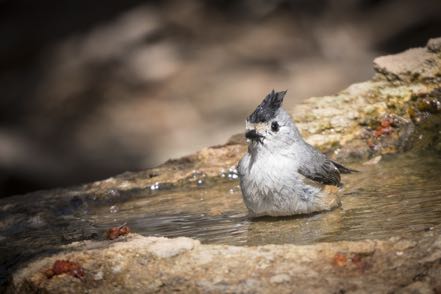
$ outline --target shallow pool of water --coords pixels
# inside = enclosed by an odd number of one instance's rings
[[[351,240],[370,238],[384,238],[403,233],[425,230],[441,222],[441,157],[433,154],[422,156],[408,154],[390,158],[372,166],[356,166],[361,172],[356,174],[343,176],[345,187],[342,193],[342,207],[329,212],[297,217],[250,219],[242,202],[238,181],[222,180],[200,187],[186,188],[178,190],[160,191],[147,195],[141,191],[134,192],[131,199],[115,204],[117,212],[109,213],[109,207],[90,208],[88,220],[102,230],[116,224],[127,223],[134,231],[144,235],[165,236],[171,237],[184,236],[196,238],[205,243],[222,243],[238,245],[253,245],[289,243],[304,244],[326,241]]]
[[[441,223],[441,155],[424,153],[394,156],[370,166],[354,166],[362,172],[343,176],[345,187],[342,193],[342,207],[329,212],[297,217],[250,219],[243,204],[237,179],[225,177],[203,178],[178,188],[158,186],[128,191],[109,190],[105,195],[80,195],[58,198],[27,196],[0,199],[0,276],[4,275],[20,262],[42,253],[56,252],[60,245],[84,239],[103,239],[105,231],[110,227],[125,224],[134,232],[148,236],[164,236],[171,237],[184,236],[198,239],[205,243],[217,243],[239,245],[281,244],[285,243],[306,244],[325,241],[352,240],[371,238],[387,238],[393,235],[428,230],[433,226]]]

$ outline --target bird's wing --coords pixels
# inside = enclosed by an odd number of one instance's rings
[[[303,159],[298,169],[299,173],[309,179],[324,185],[328,185],[341,186],[340,177],[340,171],[337,165],[323,154],[310,145],[304,141],[304,146],[302,159]]]
[[[359,171],[352,169],[348,168],[336,162],[329,159],[323,154],[315,149],[310,145],[304,141],[304,152],[303,161],[298,170],[299,173],[309,179],[322,184],[327,185],[333,185],[338,187],[342,186],[340,174],[346,174],[355,172]]]
[[[323,156],[324,157],[317,158],[313,160],[308,161],[303,164],[298,168],[298,172],[305,177],[314,181],[322,184],[327,185],[341,186],[340,177],[340,173],[337,167],[330,160]]]

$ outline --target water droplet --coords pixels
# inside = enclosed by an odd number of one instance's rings
[[[238,175],[234,173],[228,173],[228,178],[234,180],[238,178]]]
[[[234,194],[240,192],[240,187],[241,186],[237,185],[235,186],[229,190],[230,195],[231,194]]]
[[[230,167],[228,171],[227,176],[229,179],[234,180],[238,179],[238,172],[235,166],[231,166],[233,167]]]
[[[195,184],[200,187],[204,185],[204,179],[206,176],[206,174],[202,172],[197,170],[193,170],[192,173],[191,177],[189,178],[189,182],[193,183],[193,182],[197,183]]]
[[[222,168],[219,173],[219,176],[223,178],[227,177],[226,176],[226,170]]]
[[[155,182],[154,184],[150,186],[150,188],[152,191],[159,190],[159,182]]]
[[[202,172],[197,170],[193,170],[192,173],[192,177],[190,177],[194,180],[196,180],[200,178],[205,178],[206,176],[206,174]]]
[[[112,205],[109,210],[111,214],[112,213],[116,213],[120,210],[119,209],[116,205]]]
[[[114,189],[109,189],[106,193],[107,196],[112,197],[116,197],[120,196],[120,192],[118,190]]]
[[[198,179],[196,183],[198,184],[196,185],[200,187],[204,185],[204,181],[202,179]]]

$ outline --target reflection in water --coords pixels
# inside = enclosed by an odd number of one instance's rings
[[[199,185],[193,181],[187,187],[159,189],[146,188],[123,192],[114,190],[104,195],[82,195],[58,197],[45,197],[43,192],[36,200],[25,196],[1,199],[0,204],[0,265],[0,275],[4,275],[15,264],[37,254],[58,250],[60,245],[83,239],[102,239],[105,231],[109,227],[127,223],[133,232],[145,235],[174,237],[179,236],[193,237],[205,243],[217,243],[243,245],[280,244],[284,243],[307,244],[316,242],[373,238],[384,238],[403,233],[425,230],[441,222],[441,157],[434,154],[405,154],[385,160],[374,166],[358,166],[360,173],[343,177],[346,187],[342,196],[342,207],[329,212],[297,217],[249,219],[243,204],[237,179],[220,176],[216,179],[204,178],[204,185]]]

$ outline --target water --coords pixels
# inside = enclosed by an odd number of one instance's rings
[[[220,173],[219,177],[209,178],[195,172],[195,177],[188,184],[178,188],[160,184],[130,191],[109,190],[103,195],[80,194],[72,196],[48,197],[43,194],[0,199],[0,277],[4,277],[17,264],[37,255],[57,252],[63,244],[86,239],[103,239],[108,228],[126,223],[134,232],[148,236],[164,236],[171,237],[184,236],[198,239],[205,243],[243,245],[282,244],[287,243],[306,244],[344,240],[381,239],[400,234],[428,230],[441,223],[441,155],[425,153],[401,155],[382,160],[379,164],[371,166],[354,166],[362,172],[342,177],[345,187],[342,197],[342,207],[329,212],[297,217],[250,219],[242,202],[238,181],[235,177]]]

